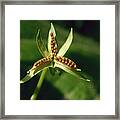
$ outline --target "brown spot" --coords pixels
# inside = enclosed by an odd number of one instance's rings
[[[49,57],[46,59],[49,61],[51,61],[51,58]]]
[[[44,63],[46,60],[46,58],[43,58]]]
[[[39,66],[39,63],[36,63],[35,66]]]
[[[55,47],[53,46],[55,45],[51,44],[51,48]]]
[[[71,67],[74,65],[70,64],[70,68]]]
[[[53,53],[54,49],[54,48],[52,47],[51,49]]]
[[[54,43],[55,41],[55,39],[53,38],[51,38],[51,43]]]
[[[37,61],[35,64],[34,62],[34,66],[38,67],[41,63],[41,60]]]
[[[51,31],[50,36],[53,36],[53,33]]]
[[[55,46],[55,40],[53,40],[52,42],[51,40],[51,45],[54,44]]]
[[[72,62],[69,58],[68,61],[70,65]]]
[[[67,63],[68,66],[71,64]]]
[[[60,57],[59,59],[60,63],[62,60]]]

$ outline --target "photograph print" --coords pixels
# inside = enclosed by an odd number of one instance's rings
[[[20,20],[20,100],[100,100],[100,20]]]

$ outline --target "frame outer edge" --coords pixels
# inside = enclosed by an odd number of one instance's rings
[[[118,35],[118,87],[117,85],[118,89],[118,95],[117,93],[118,97],[118,119],[120,119],[120,0],[118,3],[118,33],[117,31]]]
[[[2,0],[1,5],[1,118],[3,119],[5,115],[5,4]]]
[[[3,119],[7,118],[8,119],[29,119],[30,117],[24,116],[19,117],[11,116],[5,117],[5,85],[5,53],[5,4],[22,4],[20,3],[24,4],[24,1],[8,1],[4,2],[1,2],[0,5],[1,5],[0,7],[1,13],[0,11],[1,19],[0,17],[1,28],[0,26],[1,34],[0,32],[1,39],[0,44],[1,48],[0,57],[1,55],[0,66],[0,87],[1,85],[0,92],[0,120],[1,118]],[[120,69],[120,62],[119,64],[120,57],[119,52],[120,54],[120,47],[119,49],[120,39],[120,30],[119,32],[120,26],[120,2],[116,0],[105,1],[101,0],[101,1],[98,0],[98,3],[97,1],[92,1],[91,4],[93,4],[95,2],[95,4],[115,4],[115,60],[116,64],[115,65],[115,87],[116,85],[115,94],[115,119],[119,119],[120,115],[120,103],[119,105],[120,100],[119,98],[120,94],[119,90],[120,82],[119,83],[120,77],[119,71]],[[83,4],[85,2],[85,4],[89,4],[90,2],[91,1],[83,1],[83,0],[81,1],[75,1],[76,3],[80,3],[81,2]],[[37,1],[37,3],[45,4],[49,4],[49,2],[45,0],[46,1]],[[63,4],[69,3],[69,2],[70,1],[62,1]],[[52,1],[53,4],[58,3],[56,4],[60,4],[59,2],[57,3],[56,1]],[[52,115],[49,119],[54,119],[57,118],[53,116],[52,118]],[[25,4],[29,3],[30,2],[32,3],[33,1],[26,1]],[[48,117],[48,116],[42,118],[47,119],[48,119]],[[72,0],[70,3],[74,3]],[[101,116],[98,116],[98,120],[100,117]],[[107,120],[107,117],[104,117],[104,119],[106,118]],[[60,119],[60,117],[56,117],[58,118]],[[92,120],[94,117],[93,118],[90,117]],[[88,119],[87,115],[86,118]],[[85,120],[84,117],[82,118]],[[35,119],[33,118],[31,117],[32,119]],[[71,118],[73,118],[72,116]],[[101,118],[103,118],[102,116]],[[38,117],[37,118],[38,120]],[[39,118],[40,120],[40,117]],[[68,118],[69,120],[69,117]],[[78,120],[78,117],[77,118]]]
[[[119,118],[119,107],[120,109],[119,104],[119,29],[120,23],[119,25],[120,21],[119,22],[120,18],[119,20],[120,14],[119,16],[120,12],[120,6],[119,1],[117,4],[116,2],[115,11],[115,114],[116,118]]]
[[[0,120],[2,117],[2,103],[5,101],[2,101],[2,49],[3,51],[2,46],[2,42],[3,44],[2,39],[2,32],[0,32],[0,39],[1,37],[0,44]],[[2,31],[2,2],[0,2],[0,16],[1,16],[0,21],[1,25],[0,23],[0,31]]]
[[[2,97],[1,93],[2,95],[1,84],[2,86],[1,81],[1,59],[0,60],[0,120],[2,117],[2,111],[1,113],[2,107],[1,108],[2,103],[1,98]],[[2,28],[1,26],[3,24],[1,22],[1,18],[0,19],[0,32]],[[0,49],[0,59],[1,57],[1,55],[2,51],[1,53],[2,49]],[[0,11],[1,11],[2,7],[1,6],[1,2],[0,4]],[[0,40],[0,48],[2,47],[1,42]],[[0,39],[1,37],[1,31],[0,33]],[[1,12],[0,12],[0,16],[1,16]]]
[[[92,5],[98,5],[100,4],[105,5],[109,5],[107,4],[111,5],[117,3],[115,2],[119,2],[119,0],[34,0],[36,1],[32,0],[3,0],[4,4],[9,5],[89,5],[87,4]]]

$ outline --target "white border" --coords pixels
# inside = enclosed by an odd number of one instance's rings
[[[5,5],[5,115],[115,115],[115,5],[68,5],[70,6],[62,5]],[[35,101],[20,101],[19,76],[20,78],[19,72],[19,68],[20,68],[19,64],[20,57],[19,53],[20,43],[20,19],[25,20],[47,20],[51,19],[58,20],[95,20],[100,20],[100,63],[100,74],[101,72],[100,79],[100,96],[101,100],[71,100],[67,101],[67,100],[58,101],[53,100],[49,101],[44,100],[40,101],[39,100]]]

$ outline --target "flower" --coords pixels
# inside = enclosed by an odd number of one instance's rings
[[[38,32],[36,36],[36,42],[39,50],[41,54],[42,54],[44,58],[41,59],[34,63],[33,67],[28,71],[27,70],[27,75],[19,82],[22,83],[27,82],[29,80],[34,76],[40,72],[40,71],[50,67],[55,68],[56,68],[56,67],[61,69],[77,77],[78,78],[83,80],[90,81],[90,80],[79,74],[76,72],[80,72],[81,70],[82,69],[78,69],[76,64],[71,60],[68,58],[64,57],[65,54],[69,48],[72,42],[73,38],[73,31],[72,27],[71,30],[66,41],[60,49],[58,52],[56,41],[55,42],[56,33],[53,25],[51,22],[51,27],[49,31],[48,38],[48,51],[42,40],[40,34],[40,30],[38,30]]]

